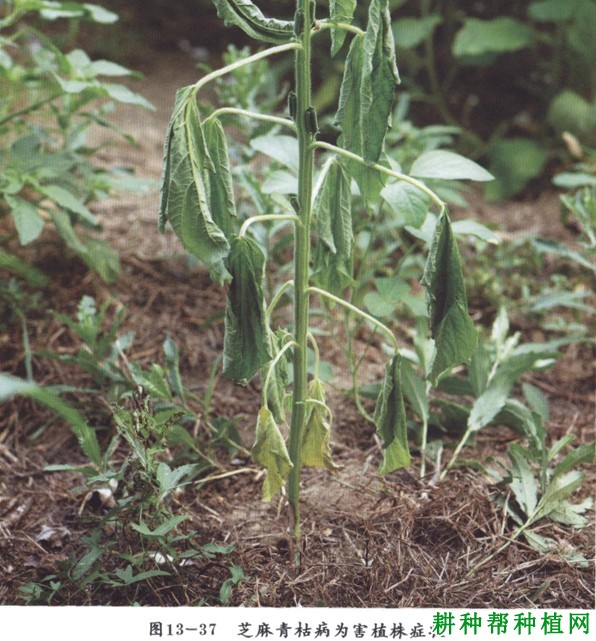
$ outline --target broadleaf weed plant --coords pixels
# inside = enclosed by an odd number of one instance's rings
[[[381,475],[410,464],[402,389],[401,358],[396,337],[388,327],[348,300],[353,280],[353,186],[358,188],[362,211],[371,214],[385,184],[403,183],[410,192],[420,193],[438,215],[423,279],[428,292],[428,312],[434,343],[434,355],[427,377],[434,386],[445,372],[470,358],[476,347],[476,331],[468,312],[460,259],[446,204],[422,179],[454,179],[491,180],[491,175],[473,162],[446,150],[432,150],[419,157],[406,173],[385,153],[385,139],[399,77],[388,0],[370,0],[365,28],[352,24],[356,2],[330,3],[328,18],[316,17],[316,1],[298,0],[293,21],[267,17],[249,0],[214,0],[220,18],[256,39],[274,45],[210,73],[189,86],[179,89],[166,137],[159,218],[161,231],[169,221],[185,248],[206,266],[215,282],[228,285],[222,372],[241,385],[261,373],[263,404],[258,414],[253,459],[267,470],[262,492],[266,501],[286,485],[295,564],[300,564],[300,482],[302,465],[333,467],[328,446],[332,414],[325,401],[325,385],[316,373],[309,378],[307,353],[311,347],[318,363],[318,348],[309,324],[311,298],[316,297],[353,312],[382,334],[390,355],[373,417],[382,446]],[[287,183],[282,212],[259,214],[238,221],[225,133],[220,118],[224,115],[270,123],[278,133],[270,134],[266,152],[287,166],[294,178]],[[204,117],[196,98],[207,84],[234,72],[241,67],[289,53],[294,56],[294,87],[288,94],[288,113],[280,115],[223,106]],[[317,113],[313,106],[311,64],[313,47],[330,35],[332,57],[350,40],[339,97],[335,123],[340,132],[335,145],[318,139]],[[264,280],[267,257],[252,233],[254,224],[273,221],[293,226],[293,259],[291,275],[267,301]],[[293,322],[287,330],[273,328],[273,311],[287,293],[293,294]],[[289,379],[291,384],[289,431],[285,429]],[[285,375],[291,365],[292,379]]]

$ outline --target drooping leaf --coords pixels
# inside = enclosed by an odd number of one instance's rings
[[[329,291],[335,294],[341,293],[348,285],[352,284],[352,250],[353,236],[351,212],[351,199],[350,182],[340,162],[333,158],[325,167],[322,182],[314,201],[313,210],[316,216],[318,241],[315,253],[315,264],[312,276],[316,282],[330,288]]]
[[[377,433],[383,444],[383,460],[379,467],[379,474],[383,475],[410,464],[410,456],[407,438],[406,417],[402,393],[401,372],[401,359],[399,354],[395,354],[386,366],[384,381],[377,402],[374,417]]]
[[[330,444],[332,416],[330,411],[325,404],[325,387],[321,380],[315,377],[309,384],[307,407],[308,416],[304,430],[302,446],[302,462],[303,466],[322,467],[332,470],[339,469],[332,461]]]
[[[408,361],[404,359],[401,364],[401,372],[404,395],[411,405],[413,409],[425,424],[429,419],[429,400],[426,388],[426,384],[422,376],[420,376]]]
[[[41,233],[45,225],[45,221],[34,204],[29,201],[19,197],[8,194],[4,194],[3,196],[11,211],[12,216],[18,235],[20,244],[24,246],[35,240]]]
[[[225,323],[223,373],[243,385],[266,363],[272,359],[272,352],[270,332],[267,322],[263,287],[265,256],[255,241],[247,237],[238,237],[233,240],[227,264],[232,280],[228,290]]]
[[[271,412],[268,408],[264,407],[259,411],[256,429],[256,439],[252,449],[252,457],[255,462],[264,467],[267,471],[262,490],[264,502],[270,502],[273,497],[282,487],[289,472],[293,468],[284,439],[275,421]]]
[[[174,109],[166,137],[164,164],[162,176],[161,197],[159,212],[159,227],[162,232],[168,219],[185,248],[205,264],[216,279],[221,282],[230,278],[225,268],[223,262],[229,251],[229,244],[223,232],[215,222],[209,207],[207,192],[203,176],[203,170],[216,171],[207,149],[204,137],[197,104],[194,98],[193,87],[189,86],[178,90]]]
[[[330,18],[332,22],[340,23],[351,24],[356,6],[357,0],[329,0],[329,8]],[[343,29],[331,28],[331,55],[335,56],[342,46],[346,36],[346,31]]]
[[[236,215],[236,210],[226,137],[221,123],[215,117],[206,121],[203,126],[203,133],[207,150],[214,167],[214,172],[208,168],[203,171],[203,176],[207,190],[209,207],[215,223],[222,231],[227,239],[231,237],[233,229],[233,219]]]
[[[453,234],[447,212],[443,212],[437,223],[422,282],[427,288],[427,292],[430,322],[436,349],[429,378],[434,386],[442,373],[459,364],[467,361],[474,352],[477,344],[477,334],[468,312],[466,295],[459,252]]]
[[[321,186],[316,195],[313,206],[313,210],[316,217],[318,238],[324,243],[331,252],[347,257],[351,256],[353,237],[351,211],[351,199],[350,182],[340,162],[334,158],[326,165],[324,177]]]
[[[363,156],[366,161],[377,162],[382,152],[386,132],[390,125],[390,117],[396,88],[400,81],[397,66],[388,0],[372,0],[369,10],[368,24],[364,40],[364,57],[362,91],[362,107],[361,124],[363,128]]]
[[[25,395],[50,408],[68,422],[79,443],[82,450],[92,463],[99,467],[103,464],[99,445],[95,431],[90,427],[80,413],[54,393],[32,382],[26,381],[5,373],[0,373],[0,403],[9,400],[16,395]]]
[[[381,159],[385,137],[388,127],[396,87],[399,82],[388,4],[388,0],[372,0],[369,10],[369,18],[366,33],[353,38],[346,60],[335,123],[341,128],[340,146],[360,156],[368,163],[378,163]],[[357,183],[366,206],[372,207],[387,178],[373,169],[356,162],[350,162],[347,167]]]
[[[286,393],[286,388],[289,382],[287,352],[284,352],[271,373],[268,387],[265,391],[267,402],[267,406],[271,409],[274,419],[278,423],[284,423],[286,414],[284,401]],[[289,333],[283,329],[279,328],[276,332],[271,334],[274,358],[283,346],[287,338],[290,337]],[[264,382],[269,370],[269,363],[262,368],[261,377]]]
[[[495,178],[487,171],[475,162],[456,153],[450,151],[437,149],[430,151],[424,153],[416,159],[410,169],[410,175],[415,177],[424,178],[455,180],[491,181]]]
[[[272,18],[266,18],[258,7],[249,0],[213,0],[219,16],[226,25],[234,25],[239,27],[248,35],[255,39],[275,44],[282,44],[291,40],[294,36],[293,27],[293,22],[280,20]]]

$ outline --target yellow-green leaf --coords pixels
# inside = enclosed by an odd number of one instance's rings
[[[263,502],[270,502],[273,497],[282,487],[289,472],[293,468],[286,446],[285,441],[275,421],[271,412],[268,408],[264,407],[259,411],[256,429],[256,439],[252,449],[252,457],[255,462],[266,469],[266,476],[262,488]]]
[[[325,394],[324,385],[320,379],[314,377],[309,386],[309,401],[307,407],[308,416],[304,432],[302,446],[302,465],[313,467],[322,467],[332,470],[339,469],[332,461],[330,445],[332,414],[325,404]]]

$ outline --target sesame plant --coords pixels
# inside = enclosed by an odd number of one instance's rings
[[[349,301],[353,284],[353,218],[373,214],[382,189],[389,184],[397,184],[403,205],[434,209],[436,223],[423,278],[428,294],[428,313],[435,349],[427,379],[434,386],[443,374],[469,358],[476,348],[476,331],[468,312],[460,259],[446,203],[420,179],[491,179],[487,171],[459,155],[436,149],[419,156],[406,174],[397,162],[387,155],[384,144],[399,78],[388,0],[371,0],[363,28],[354,24],[355,0],[330,1],[328,17],[316,17],[316,1],[297,0],[293,19],[268,18],[249,0],[213,0],[224,22],[271,46],[205,75],[192,85],[179,89],[166,137],[159,217],[162,232],[168,220],[185,248],[205,265],[215,283],[228,286],[222,373],[243,385],[260,373],[262,384],[262,406],[257,416],[253,460],[266,468],[262,497],[268,502],[285,485],[287,494],[294,563],[300,564],[300,483],[302,466],[334,468],[330,448],[332,413],[325,400],[325,385],[318,372],[319,352],[310,322],[313,299],[333,304],[326,309],[346,308],[382,335],[389,356],[373,419],[383,451],[378,473],[387,474],[410,463],[402,389],[401,360],[397,338],[386,325]],[[266,122],[273,127],[266,140],[253,146],[290,170],[270,212],[241,218],[238,214],[224,126],[231,117]],[[204,114],[197,98],[208,84],[243,67],[274,57],[292,55],[294,62],[294,85],[287,97],[287,114],[274,114],[224,105]],[[337,142],[318,140],[317,112],[313,105],[311,63],[314,47],[329,45],[335,57],[349,40],[335,119]],[[288,278],[270,294],[265,287],[266,254],[255,231],[259,224],[273,222],[290,226],[293,234],[293,257]],[[275,326],[275,307],[290,294],[294,320],[287,328]],[[309,368],[309,355],[314,355],[314,367]]]

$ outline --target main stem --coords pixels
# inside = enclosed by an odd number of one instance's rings
[[[311,146],[314,135],[307,126],[306,113],[311,104],[311,13],[310,0],[297,0],[297,8],[304,12],[304,28],[300,38],[302,47],[295,52],[295,76],[297,103],[296,116],[296,125],[299,148],[298,199],[300,220],[295,226],[294,275],[294,338],[297,346],[294,351],[292,412],[289,441],[289,454],[293,467],[289,474],[287,487],[290,512],[290,521],[291,533],[295,544],[294,561],[296,565],[300,564],[299,544],[301,533],[299,497],[300,490],[302,442],[305,420],[307,393],[307,345],[309,306],[308,286],[310,246],[310,229],[314,151]]]

